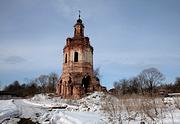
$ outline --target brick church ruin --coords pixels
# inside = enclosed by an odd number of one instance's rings
[[[74,37],[66,39],[66,44],[63,50],[63,65],[62,74],[57,84],[56,91],[57,95],[62,97],[65,98],[79,98],[85,94],[90,93],[96,91],[106,91],[106,88],[101,86],[100,83],[99,79],[94,75],[93,70],[93,48],[90,44],[90,42],[89,38],[84,36],[84,24],[83,24],[79,13],[79,17],[74,27]]]

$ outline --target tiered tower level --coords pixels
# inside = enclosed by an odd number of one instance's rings
[[[74,26],[74,37],[66,39],[66,44],[63,50],[63,65],[62,74],[57,84],[56,93],[60,96],[64,98],[79,98],[85,94],[90,93],[96,91],[105,91],[106,89],[107,88],[101,86],[98,78],[94,75],[93,70],[93,48],[90,44],[90,42],[89,38],[84,36],[84,25],[81,20],[79,14],[79,18]]]

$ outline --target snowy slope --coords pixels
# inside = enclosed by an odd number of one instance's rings
[[[53,110],[49,112],[44,114],[39,120],[39,122],[43,123],[60,124],[105,124],[106,122],[102,120],[102,118],[99,110],[100,108],[100,101],[101,97],[105,94],[96,92],[91,95],[86,97],[79,100],[60,99],[59,97],[55,97],[51,98],[45,95],[40,94],[24,102],[31,104],[49,108],[54,107],[66,107],[63,109],[51,109]]]
[[[14,100],[0,100],[0,122],[1,124],[3,120],[13,117],[19,116],[20,113],[19,112],[15,104],[14,105]]]
[[[18,116],[21,118],[30,118],[35,122],[39,122],[43,124],[105,124],[105,121],[103,121],[100,113],[99,112],[99,95],[95,94],[92,95],[93,99],[89,96],[80,100],[75,100],[61,99],[58,97],[54,97],[52,98],[46,95],[40,94],[39,94],[30,99],[26,99],[8,100],[0,101],[0,110],[1,114],[0,115],[1,121],[14,117]],[[12,124],[13,120],[17,122],[17,119],[10,119],[12,120],[7,120],[7,124]],[[59,107],[63,109],[55,109],[52,107]]]
[[[0,124],[3,120],[5,122],[2,124],[16,124],[19,120],[16,118],[12,118],[19,116],[19,118],[31,118],[32,121],[37,122],[44,124],[108,124],[119,123],[119,114],[120,114],[123,124],[139,124],[141,121],[141,115],[137,114],[137,111],[131,111],[127,112],[127,106],[131,104],[135,104],[139,101],[135,98],[135,103],[133,103],[133,99],[125,99],[128,101],[124,102],[120,101],[116,98],[112,96],[100,92],[96,92],[92,94],[81,99],[77,100],[62,99],[58,97],[51,97],[47,95],[40,94],[36,95],[32,98],[28,99],[2,100],[0,100]],[[163,124],[169,124],[173,123],[176,124],[180,124],[180,110],[175,103],[179,103],[179,99],[166,98],[164,101],[164,104],[168,104],[163,108],[162,119],[159,115],[154,122],[147,117],[147,115],[143,114],[145,119],[144,122],[147,123],[152,123],[161,124],[163,121]],[[103,109],[104,103],[111,105],[104,108]],[[131,117],[129,116],[133,117],[133,115],[136,115],[132,120],[127,120]],[[122,104],[122,108],[118,108],[120,104]],[[108,111],[104,111],[104,109],[111,109]],[[109,111],[114,112],[116,113],[109,113]],[[11,118],[9,121],[5,119]],[[114,120],[108,120],[112,118]],[[152,110],[147,110],[150,112]],[[112,114],[116,114],[115,116]]]
[[[40,120],[41,123],[45,123],[46,122],[52,124],[104,124],[104,122],[99,118],[101,118],[99,114],[92,112],[71,112],[59,110],[55,110],[49,113],[46,113]]]

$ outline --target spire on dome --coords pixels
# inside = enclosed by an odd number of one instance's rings
[[[78,13],[79,13],[77,22],[76,23],[74,26],[74,36],[77,37],[83,37],[84,35],[84,26],[81,19],[81,14],[80,16],[81,11],[79,9]]]
[[[78,13],[79,11],[79,20],[80,18],[80,13],[81,11],[79,9]]]
[[[80,17],[81,17],[80,13],[82,12],[79,10],[78,9],[79,14],[78,17],[79,17],[77,21],[77,23],[82,23],[82,21]]]

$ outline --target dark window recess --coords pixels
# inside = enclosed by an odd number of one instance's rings
[[[84,33],[83,32],[82,28],[80,28],[80,34]]]
[[[78,62],[78,52],[75,52],[74,55],[74,62]]]
[[[74,33],[76,36],[77,32],[77,31],[75,27]]]
[[[85,93],[89,92],[88,91],[88,89],[90,82],[90,76],[85,76],[82,80],[82,85],[84,89]]]
[[[59,84],[60,93],[61,93],[62,81],[61,79],[60,82],[60,86]]]
[[[67,53],[65,56],[65,63],[67,63]]]

